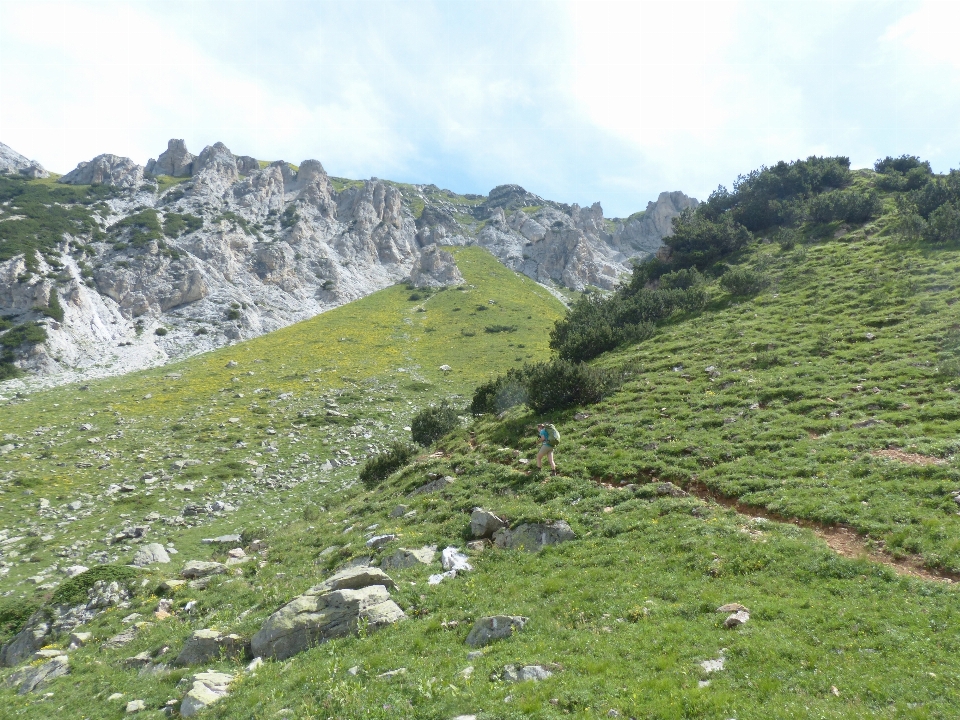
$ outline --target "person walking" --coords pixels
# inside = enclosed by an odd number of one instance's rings
[[[538,470],[542,470],[542,461],[545,456],[550,464],[553,477],[557,474],[553,453],[554,448],[551,444],[551,439],[550,432],[545,424],[541,423],[537,425],[538,435],[542,443],[540,448],[536,457],[537,465]]]

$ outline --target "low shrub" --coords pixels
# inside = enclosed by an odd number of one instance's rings
[[[470,412],[475,415],[480,415],[488,413],[500,413],[514,406],[525,403],[527,399],[525,368],[518,369],[512,368],[507,373],[477,387],[474,393],[470,407]]]
[[[40,606],[39,602],[21,598],[8,597],[0,599],[0,644],[4,643],[17,634],[27,620]]]
[[[734,268],[723,275],[719,281],[722,288],[733,296],[748,296],[758,293],[769,285],[769,280],[763,273],[747,268]]]
[[[88,592],[98,581],[117,582],[130,587],[133,580],[138,577],[138,571],[128,566],[114,565],[102,565],[90,569],[63,582],[56,590],[51,598],[51,604],[77,605],[88,602]]]
[[[411,432],[413,441],[425,447],[432,444],[458,426],[459,422],[457,411],[444,400],[440,405],[423,409],[414,417],[411,423]]]
[[[613,375],[606,371],[581,363],[577,363],[562,359],[553,360],[528,366],[526,386],[528,407],[539,413],[564,409],[569,407],[599,402],[615,385]]]
[[[161,337],[166,335],[167,333],[168,335],[168,330],[163,327],[159,327],[155,329],[154,334]]]
[[[408,463],[415,453],[415,447],[398,441],[393,443],[386,451],[366,461],[359,472],[359,479],[368,490],[376,487],[394,472]]]

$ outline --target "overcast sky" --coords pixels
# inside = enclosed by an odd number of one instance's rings
[[[318,158],[331,175],[435,184],[461,192],[485,193],[498,184],[517,183],[547,198],[584,205],[600,200],[608,216],[628,216],[667,189],[702,197],[762,164],[820,154],[848,155],[856,167],[870,166],[877,157],[910,153],[930,160],[938,172],[960,166],[960,2],[578,2],[314,0],[307,2],[260,0],[135,2],[0,0],[0,141],[61,174],[102,152],[125,155],[142,164],[165,149],[168,137],[184,138],[193,153],[219,140],[235,152],[269,160]]]

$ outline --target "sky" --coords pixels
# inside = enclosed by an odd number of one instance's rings
[[[271,160],[319,159],[331,176],[436,184],[462,193],[486,193],[498,184],[515,183],[551,200],[588,205],[599,200],[607,217],[629,216],[665,191],[680,190],[704,200],[713,190],[765,164],[817,155],[848,155],[854,167],[867,167],[886,155],[917,154],[940,172],[960,165],[960,2],[790,2],[657,2],[589,0],[309,0],[127,0],[0,0],[0,141],[60,174],[103,152],[126,156],[142,164],[165,149],[168,138],[184,138],[192,153],[221,140],[235,153]]]

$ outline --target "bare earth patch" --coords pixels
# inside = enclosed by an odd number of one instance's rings
[[[940,458],[912,453],[909,453],[893,448],[886,449],[873,451],[871,454],[875,456],[882,457],[913,465],[941,465],[947,462]]]

